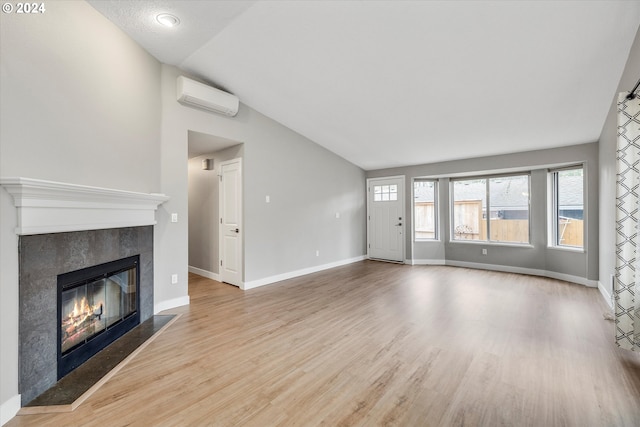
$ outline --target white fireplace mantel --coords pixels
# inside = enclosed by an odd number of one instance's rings
[[[154,193],[142,193],[19,177],[0,177],[0,184],[12,196],[18,215],[16,233],[20,235],[27,235],[126,227],[152,225],[156,224],[155,213],[159,205],[170,199],[167,195]]]

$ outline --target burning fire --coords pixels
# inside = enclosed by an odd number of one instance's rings
[[[103,304],[100,302],[94,305],[89,304],[85,297],[82,297],[78,302],[78,299],[74,300],[74,305],[73,310],[69,313],[67,318],[62,320],[62,327],[64,335],[63,340],[85,329],[91,325],[95,319],[100,320],[103,313]]]
[[[94,308],[90,307],[86,300],[87,299],[83,297],[80,302],[80,306],[79,307],[78,300],[74,300],[74,309],[69,315],[70,318],[74,318],[79,317],[82,315],[86,315],[93,312]]]

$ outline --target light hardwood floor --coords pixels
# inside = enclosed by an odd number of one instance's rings
[[[170,311],[183,315],[72,414],[16,416],[7,426],[206,426],[378,426],[640,426],[640,356],[617,348],[613,341],[613,323],[602,318],[607,306],[597,290],[550,279],[512,274],[439,266],[408,266],[366,261],[247,291],[190,274],[191,306]]]

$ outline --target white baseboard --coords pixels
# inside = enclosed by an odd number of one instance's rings
[[[605,301],[609,307],[613,310],[613,302],[611,294],[605,288],[598,280],[598,286],[597,284],[598,289],[605,300]]]
[[[187,296],[176,298],[170,300],[164,301],[154,305],[154,315],[166,310],[190,304],[190,299],[188,295]]]
[[[343,260],[321,265],[298,270],[268,277],[251,281],[244,282],[240,289],[246,290],[258,287],[293,278],[321,271],[364,260],[366,256],[361,256]]]
[[[598,282],[596,281],[577,276],[570,275],[551,271],[518,267],[499,265],[469,262],[450,260],[446,260],[445,265],[452,266],[488,270],[531,275],[551,278],[555,279],[583,285],[589,287],[598,288]]]
[[[414,259],[412,260],[407,260],[406,264],[417,265],[446,265],[446,261],[442,259]]]
[[[21,395],[19,394],[14,396],[5,402],[0,405],[0,425],[4,425],[9,421],[17,414],[21,407]]]
[[[548,271],[545,271],[545,276],[551,278],[566,281],[583,285],[588,287],[597,288],[598,286],[598,281],[594,280],[587,279],[582,277],[576,276],[560,273]]]
[[[218,273],[214,273],[206,270],[191,266],[189,266],[188,269],[189,272],[217,281],[221,281],[219,279],[219,275]]]

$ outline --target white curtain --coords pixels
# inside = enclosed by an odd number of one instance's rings
[[[620,93],[618,97],[617,177],[616,188],[616,279],[614,283],[616,342],[621,348],[636,351],[640,350],[640,287],[640,235],[639,231],[640,163],[640,97],[630,100],[626,99],[627,93]]]

